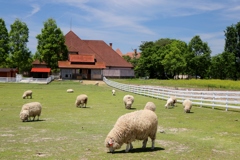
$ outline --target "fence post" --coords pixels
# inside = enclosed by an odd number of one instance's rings
[[[213,93],[213,100],[212,104],[214,104],[215,97],[215,93]],[[212,106],[212,109],[214,109],[214,106]]]
[[[228,111],[228,94],[226,94],[226,111]]]

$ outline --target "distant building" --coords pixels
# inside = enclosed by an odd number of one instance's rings
[[[0,77],[16,77],[16,73],[18,73],[18,70],[15,68],[0,68]]]
[[[68,49],[68,61],[58,61],[58,66],[60,69],[61,78],[64,79],[101,79],[105,76],[106,77],[119,78],[134,77],[134,73],[133,66],[122,58],[117,52],[112,49],[112,42],[108,46],[103,40],[83,40],[78,37],[73,31],[69,31],[65,36],[65,43]]]
[[[31,76],[34,78],[47,78],[49,77],[51,72],[51,68],[48,68],[46,63],[45,62],[41,62],[38,60],[34,60],[36,61],[32,62],[32,66],[33,66],[31,70]]]

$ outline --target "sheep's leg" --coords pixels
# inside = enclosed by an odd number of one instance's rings
[[[35,117],[36,116],[33,116],[33,120],[31,121],[34,121]]]
[[[148,138],[142,141],[144,142],[142,143],[142,145],[143,143],[142,148],[146,148],[147,143],[148,139]]]
[[[131,142],[130,144],[130,150],[134,149],[133,148],[133,146]]]
[[[127,143],[125,152],[128,152],[130,149],[130,145],[131,144]]]
[[[152,140],[152,145],[151,149],[154,149],[155,145],[155,140]]]

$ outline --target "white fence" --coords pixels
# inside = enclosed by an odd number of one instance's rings
[[[0,82],[4,82],[4,83],[8,82],[23,83],[33,83],[46,84],[50,83],[54,78],[54,76],[51,76],[47,78],[37,78],[27,77],[23,77],[18,75],[16,78],[12,77],[0,77]]]
[[[228,108],[231,108],[236,109],[240,109],[240,92],[238,91],[200,91],[182,90],[178,90],[168,89],[163,87],[157,86],[146,86],[140,85],[142,86],[124,84],[112,81],[104,77],[103,80],[106,84],[110,86],[124,91],[131,92],[137,94],[151,97],[159,99],[166,100],[171,96],[176,96],[178,102],[182,102],[186,99],[190,99],[193,103],[193,105],[206,106],[214,108],[215,107],[224,107],[227,112]]]

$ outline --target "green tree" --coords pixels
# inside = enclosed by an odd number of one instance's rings
[[[1,17],[0,19],[0,67],[7,67],[7,59],[9,55],[9,48],[8,41],[9,41],[7,28],[6,27],[5,22]]]
[[[31,53],[27,47],[27,44],[29,36],[29,30],[26,24],[18,19],[16,19],[14,23],[11,25],[11,29],[9,35],[9,39],[10,55],[9,59],[10,63],[10,67],[17,67],[19,73],[23,73],[24,71],[28,71],[30,70],[25,70],[32,64],[28,62],[31,62],[32,57]]]
[[[38,54],[39,52],[40,61],[45,61],[49,67],[53,70],[56,70],[58,67],[58,61],[65,60],[69,59],[68,58],[68,53],[67,48],[65,44],[65,38],[61,29],[57,27],[56,21],[53,19],[51,18],[44,22],[44,27],[41,31],[41,34],[38,34],[36,37],[38,41],[37,50]]]
[[[207,71],[208,71],[211,64],[211,55],[210,57],[211,51],[207,43],[203,42],[202,41],[200,37],[201,36],[194,36],[191,40],[188,45],[188,52],[186,56],[186,60],[187,64],[188,73],[195,75],[196,77],[199,76],[202,78],[206,77],[207,75]]]
[[[236,64],[235,65],[235,69],[230,72],[234,72],[231,74],[234,74],[234,80],[237,80],[239,76],[240,62],[240,22],[239,22],[235,25],[228,26],[224,32],[225,34],[225,44],[224,51],[229,54],[234,54],[235,57],[232,63]]]
[[[165,71],[172,76],[177,75],[181,73],[184,73],[185,68],[186,64],[185,59],[185,55],[187,51],[187,45],[185,42],[177,40],[173,40],[169,45],[168,43],[169,47],[167,50],[164,51],[168,53],[165,54],[165,56],[162,61],[163,66]]]
[[[127,61],[127,62],[131,63],[131,57],[128,55],[124,55],[121,57]]]

